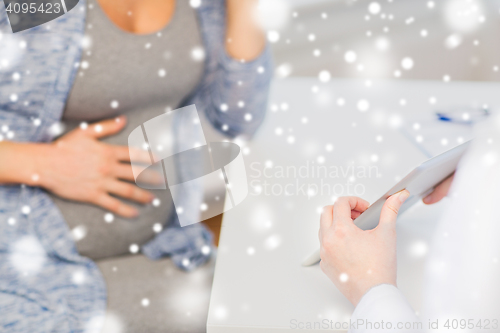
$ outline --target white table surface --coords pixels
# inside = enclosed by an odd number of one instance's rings
[[[318,247],[319,208],[332,202],[336,195],[353,194],[356,183],[357,194],[372,202],[414,167],[428,158],[412,138],[425,133],[422,144],[434,154],[452,148],[461,139],[471,137],[471,130],[466,126],[435,122],[433,112],[436,108],[454,106],[497,105],[499,85],[488,83],[460,83],[389,81],[374,81],[370,88],[363,81],[333,80],[326,85],[313,78],[298,78],[275,82],[270,96],[268,116],[256,137],[246,148],[245,161],[250,193],[242,204],[224,214],[207,326],[208,333],[271,332],[293,330],[292,322],[320,322],[324,319],[342,323],[349,320],[353,307],[320,270],[318,265],[306,268],[301,266],[300,262]],[[420,204],[413,207],[398,219],[398,285],[418,313],[421,302],[421,290],[425,258],[435,225],[447,203],[445,199],[442,203],[429,207]],[[295,184],[321,185],[321,181],[332,186],[336,184],[335,193],[294,191]],[[371,177],[341,173],[349,166],[373,171]],[[328,177],[312,177],[312,166],[325,165],[329,171]],[[289,167],[289,174],[266,177],[262,172],[267,162],[273,174]],[[304,169],[309,162],[309,177],[295,177],[291,168]],[[369,101],[369,110],[361,113],[356,104],[361,100]],[[277,193],[288,184],[288,195]],[[345,99],[345,106],[336,105],[339,98]],[[432,96],[438,101],[434,106],[428,102]],[[339,176],[331,174],[332,167],[336,166]],[[264,180],[268,183],[268,196],[264,191]],[[327,144],[334,145],[332,152],[325,149]],[[414,129],[414,122],[420,123],[420,129]],[[312,86],[317,86],[320,91],[313,93]],[[276,135],[277,127],[284,132],[280,135]],[[442,146],[443,138],[449,143]],[[407,102],[401,106],[402,98]]]

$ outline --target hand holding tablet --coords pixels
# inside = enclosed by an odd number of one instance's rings
[[[352,218],[368,209],[368,202],[358,197],[340,197],[334,205],[324,207],[321,217],[319,237],[321,245],[322,257],[320,264],[322,270],[353,305],[357,304],[366,292],[376,285],[387,284],[396,286],[397,267],[396,262],[396,223],[398,211],[410,194],[406,189],[389,197],[385,202],[381,211],[380,218],[377,228],[368,231],[362,230],[352,223]]]
[[[469,141],[426,161],[417,167],[387,192],[354,220],[354,224],[362,230],[369,230],[374,228],[378,225],[383,205],[389,197],[405,189],[410,192],[410,196],[404,203],[399,210],[400,215],[415,203],[425,197],[424,202],[429,203],[437,202],[443,195],[443,190],[449,188],[450,177],[454,172],[461,158],[469,145]],[[310,266],[320,261],[319,249],[302,262],[304,266]],[[426,197],[433,191],[436,187],[436,193],[429,197]],[[437,186],[443,183],[441,190]]]

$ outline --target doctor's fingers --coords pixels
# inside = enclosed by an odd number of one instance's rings
[[[365,200],[358,197],[350,196],[352,197],[342,197],[337,200],[333,207],[333,224],[340,223],[352,223],[353,217],[357,217],[369,207],[369,203]]]

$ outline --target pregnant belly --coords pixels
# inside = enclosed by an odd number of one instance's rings
[[[173,203],[169,190],[149,190],[158,198],[152,203],[143,205],[120,198],[123,202],[136,208],[139,213],[138,218],[128,219],[110,213],[106,210],[94,205],[68,200],[49,194],[65,219],[70,229],[79,228],[77,233],[80,237],[76,241],[77,249],[81,255],[86,256],[94,260],[121,255],[129,253],[132,245],[143,245],[154,237],[159,224],[163,226],[171,216],[173,209]],[[164,109],[157,107],[127,113],[127,125],[123,130],[115,135],[104,138],[100,141],[110,144],[127,146],[128,136],[132,130],[146,121],[162,113]],[[79,125],[80,121],[65,121],[66,133]]]
[[[84,237],[76,240],[77,249],[81,255],[96,260],[130,253],[131,245],[135,244],[140,246],[146,243],[154,237],[159,224],[163,226],[169,218],[173,208],[170,192],[165,190],[150,190],[158,198],[150,204],[142,205],[125,200],[124,202],[137,208],[139,214],[137,218],[129,219],[114,215],[99,207],[89,204],[66,200],[51,194],[52,199],[61,212],[70,229],[78,228],[78,235]]]

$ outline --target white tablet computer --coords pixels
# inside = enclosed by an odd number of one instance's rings
[[[386,199],[390,196],[402,190],[406,189],[410,192],[410,196],[400,208],[399,215],[427,195],[440,183],[454,172],[461,158],[469,145],[470,141],[468,141],[428,160],[424,162],[413,170],[411,172],[376,201],[353,222],[360,228],[364,230],[369,230],[375,228],[378,224],[381,211]],[[320,261],[319,249],[303,262],[303,266],[310,266]]]

